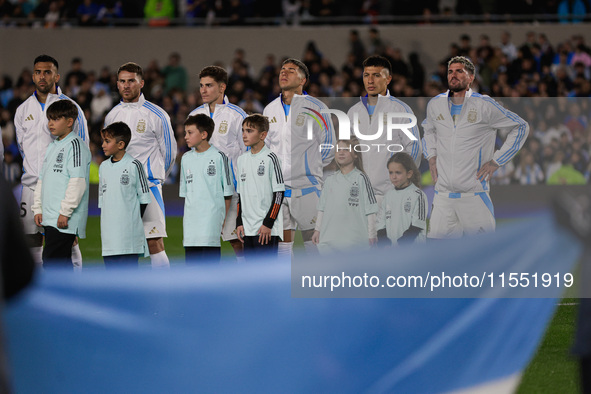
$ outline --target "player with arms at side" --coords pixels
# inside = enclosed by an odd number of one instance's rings
[[[361,153],[365,170],[370,179],[380,204],[384,196],[392,187],[386,168],[386,164],[393,153],[385,147],[395,144],[404,147],[404,151],[410,155],[418,168],[422,158],[422,150],[419,131],[417,126],[408,129],[416,139],[412,139],[401,130],[394,130],[391,142],[387,138],[387,113],[407,113],[414,116],[412,109],[404,102],[390,95],[388,87],[392,79],[392,70],[390,62],[382,56],[369,56],[363,63],[363,82],[367,95],[364,97],[347,112],[352,125],[357,115],[359,132],[369,135],[375,135],[382,126],[384,131],[378,140],[371,140],[371,144],[384,144],[380,149],[373,147],[369,151]],[[392,118],[393,123],[401,124],[410,122],[408,118]]]
[[[203,114],[212,118],[215,124],[215,129],[208,142],[228,157],[233,177],[234,188],[236,188],[235,170],[238,157],[246,151],[242,136],[242,121],[247,115],[241,108],[229,102],[225,92],[228,82],[228,75],[225,69],[218,66],[207,66],[199,72],[200,84],[200,91],[204,104],[192,111],[189,116],[194,116],[198,114]],[[230,208],[226,217],[222,231],[222,240],[230,242],[238,260],[243,259],[243,244],[239,241],[235,231],[238,197],[235,192],[230,203]]]
[[[279,255],[291,256],[295,229],[301,230],[306,251],[314,253],[317,249],[312,240],[316,219],[317,207],[322,186],[324,167],[330,164],[335,155],[334,150],[329,148],[335,141],[335,134],[331,118],[327,115],[321,115],[320,111],[328,109],[326,105],[319,100],[308,95],[302,90],[310,78],[306,65],[297,59],[290,58],[283,62],[279,77],[280,96],[265,107],[263,115],[269,118],[270,127],[266,141],[267,146],[280,158],[284,176],[286,190],[283,202],[283,215],[284,233],[283,242],[279,242]],[[308,122],[310,118],[313,129],[312,139],[308,139]]]
[[[56,138],[50,133],[46,111],[50,105],[59,100],[66,99],[73,102],[70,98],[63,94],[58,84],[60,80],[59,65],[56,59],[47,55],[41,55],[35,58],[32,79],[35,86],[35,92],[17,108],[14,121],[17,141],[20,152],[23,158],[22,193],[20,206],[24,230],[29,240],[34,261],[38,265],[42,264],[43,227],[36,226],[31,208],[33,204],[35,187],[41,171],[47,148]],[[78,114],[73,125],[73,133],[79,136],[88,147],[89,141],[87,122],[82,111],[76,103]],[[77,240],[72,247],[71,259],[75,268],[79,270],[82,266],[82,257]]]
[[[448,64],[448,80],[449,90],[431,99],[428,104],[426,118],[422,124],[424,131],[424,149],[435,186],[435,194],[427,238],[457,238],[466,235],[494,231],[496,227],[492,202],[489,195],[491,175],[501,166],[509,162],[524,144],[530,127],[522,118],[505,108],[488,96],[473,92],[470,86],[475,76],[475,67],[467,57],[458,56],[451,59]],[[498,128],[510,130],[502,147],[495,152],[495,141]]]
[[[168,114],[161,108],[145,99],[141,91],[144,85],[142,68],[135,63],[129,62],[122,65],[118,70],[117,86],[123,100],[109,112],[105,119],[105,128],[116,121],[121,121],[127,124],[131,130],[132,136],[126,152],[142,163],[147,174],[151,193],[151,200],[143,216],[144,229],[148,244],[152,267],[169,267],[169,260],[164,249],[163,237],[167,237],[166,228],[164,206],[162,195],[162,184],[172,169],[177,151],[177,144]]]

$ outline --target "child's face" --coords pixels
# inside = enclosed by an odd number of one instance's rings
[[[70,118],[61,117],[57,119],[48,119],[48,126],[52,135],[56,136],[60,140],[66,136],[71,130],[73,126],[74,120]]]
[[[348,144],[339,142],[337,146],[338,147],[337,151],[335,155],[335,160],[337,164],[341,167],[349,165],[353,163],[357,156],[356,152],[350,152],[349,149],[353,149],[353,147],[350,147]]]
[[[261,132],[249,123],[243,125],[243,131],[242,135],[244,144],[249,147],[253,147],[263,141],[266,137],[267,133],[265,132]]]
[[[207,139],[207,133],[205,132],[199,131],[195,125],[189,125],[185,127],[185,140],[189,148],[193,148],[199,146],[203,141]]]
[[[104,152],[105,156],[110,157],[116,154],[124,148],[124,141],[117,141],[115,138],[108,134],[102,133],[102,148]]]
[[[408,185],[413,175],[413,171],[407,171],[402,164],[394,162],[389,164],[388,168],[390,180],[393,185],[398,188],[404,187]]]

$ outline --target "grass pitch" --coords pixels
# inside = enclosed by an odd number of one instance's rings
[[[577,360],[570,356],[570,348],[573,342],[578,305],[578,299],[565,298],[557,308],[553,319],[547,328],[545,336],[534,358],[524,372],[521,383],[518,389],[518,394],[541,393],[576,393],[580,392]],[[80,241],[80,245],[85,266],[97,266],[102,265],[99,218],[91,215],[88,219],[87,232],[87,238]],[[168,237],[164,241],[166,251],[172,264],[184,264],[184,250],[182,244],[182,217],[166,217]],[[228,242],[222,242],[222,255],[233,256],[233,251]],[[296,241],[296,247],[302,246],[301,236],[297,232]],[[141,258],[139,264],[150,264],[149,258]]]

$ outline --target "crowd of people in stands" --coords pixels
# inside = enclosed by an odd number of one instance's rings
[[[344,2],[333,0],[128,0],[81,0],[75,1],[53,0],[0,0],[0,25],[45,27],[50,28],[73,25],[84,26],[102,26],[147,24],[153,26],[215,24],[231,25],[256,24],[292,24],[341,23],[445,23],[470,21],[505,22],[509,20],[558,20],[565,23],[577,23],[583,21],[591,8],[589,0],[405,0],[394,2],[387,0],[356,0]]]
[[[307,44],[301,57],[310,70],[310,81],[305,90],[314,97],[358,97],[364,94],[361,63],[367,55],[380,54],[391,60],[394,78],[389,88],[391,94],[409,102],[420,122],[424,114],[424,105],[427,99],[447,90],[446,68],[448,59],[456,55],[468,55],[477,66],[477,77],[472,89],[496,98],[530,123],[531,133],[525,146],[515,160],[497,171],[494,182],[498,184],[585,183],[591,172],[591,126],[588,121],[591,114],[591,51],[582,36],[574,36],[564,42],[552,43],[544,34],[528,33],[522,43],[515,45],[509,33],[504,31],[499,37],[470,37],[462,34],[457,43],[449,44],[449,53],[439,64],[437,70],[425,70],[417,53],[406,54],[382,40],[377,29],[371,28],[369,42],[362,42],[358,31],[352,30],[348,36],[349,56],[340,67],[332,63],[312,41]],[[114,70],[106,66],[98,70],[86,69],[81,58],[71,60],[69,73],[62,73],[60,85],[65,94],[75,99],[86,113],[92,140],[91,148],[97,167],[102,159],[100,132],[105,115],[119,100]],[[188,72],[197,74],[200,70],[186,70],[179,53],[173,53],[164,67],[155,60],[144,66],[145,82],[143,91],[147,99],[159,105],[169,113],[177,137],[180,157],[187,148],[183,136],[183,123],[190,111],[201,104],[199,89],[188,87]],[[243,49],[236,49],[231,64],[215,63],[229,70],[229,84],[226,92],[230,102],[239,105],[248,113],[258,112],[279,94],[278,71],[283,60],[269,53],[261,70],[253,70]],[[19,179],[20,157],[14,136],[13,112],[34,90],[31,80],[31,69],[27,64],[18,76],[4,75],[0,80],[0,123],[5,148],[6,176],[12,182]],[[173,175],[170,180],[175,183],[178,179]]]

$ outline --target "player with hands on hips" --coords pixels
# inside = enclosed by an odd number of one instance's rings
[[[376,214],[378,210],[377,200],[368,176],[363,172],[362,155],[354,150],[360,144],[355,137],[350,140],[342,140],[338,142],[335,157],[339,170],[327,178],[323,188],[318,207],[316,226],[311,240],[317,245],[321,254],[353,247],[360,248],[367,248],[377,242],[376,227]]]
[[[530,130],[528,124],[516,114],[506,109],[490,97],[473,91],[470,87],[475,77],[475,66],[467,57],[457,56],[448,61],[448,80],[449,90],[433,98],[428,102],[426,117],[422,124],[424,131],[423,147],[435,186],[435,193],[428,234],[428,238],[457,238],[462,236],[494,231],[495,227],[494,208],[489,195],[490,189],[490,178],[499,167],[508,163],[522,147]],[[509,130],[505,141],[499,150],[495,151],[496,134],[499,129]]]

